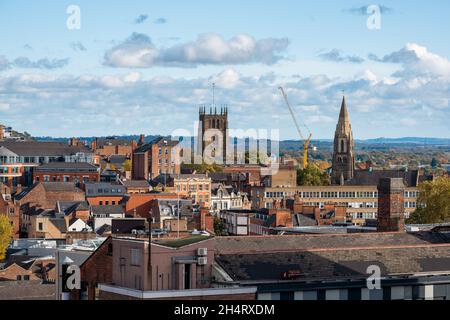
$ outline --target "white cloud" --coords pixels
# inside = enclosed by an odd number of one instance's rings
[[[129,38],[107,51],[104,58],[105,65],[122,68],[150,68],[158,65],[178,67],[194,67],[200,65],[248,64],[253,63],[273,64],[284,58],[283,54],[289,45],[288,39],[284,38],[279,39],[271,38],[257,40],[249,35],[240,34],[228,40],[225,39],[220,35],[213,33],[202,34],[194,41],[179,44],[166,48],[157,48],[153,43],[149,37],[143,34],[133,33]]]
[[[33,127],[33,134],[69,135],[73,132],[84,135],[93,134],[102,135],[123,133],[140,132],[170,134],[172,130],[182,127],[192,130],[193,123],[197,118],[197,105],[211,103],[211,82],[216,82],[216,103],[228,104],[230,113],[230,128],[246,128],[250,126],[258,128],[280,128],[282,138],[297,138],[296,132],[278,88],[280,84],[286,89],[298,120],[307,124],[316,138],[329,138],[333,135],[341,101],[341,90],[345,92],[355,138],[418,134],[414,126],[421,126],[420,135],[450,137],[448,122],[450,115],[449,97],[450,83],[445,76],[412,75],[413,63],[401,63],[397,74],[379,79],[373,70],[367,70],[348,78],[330,78],[325,75],[315,75],[307,77],[279,77],[273,73],[262,74],[258,77],[249,77],[233,68],[226,68],[214,75],[194,78],[176,78],[167,76],[145,77],[137,72],[100,76],[86,75],[78,76],[53,76],[47,73],[35,73],[0,77],[0,94],[3,103],[11,106],[2,121],[16,127],[27,126],[27,118],[37,121],[44,113],[48,126]],[[61,115],[75,123],[83,123],[83,126],[62,127]],[[446,59],[427,51],[426,56],[445,63]],[[120,126],[110,126],[116,116],[122,119]]]
[[[374,55],[370,55],[371,60],[388,63],[397,63],[403,65],[403,69],[394,75],[400,77],[432,76],[439,76],[450,77],[450,61],[446,58],[430,52],[426,47],[413,43],[408,43],[400,50],[384,56],[383,58],[379,58]]]

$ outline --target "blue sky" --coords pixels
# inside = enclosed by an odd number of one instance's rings
[[[450,3],[446,1],[391,1],[375,2],[353,1],[183,1],[17,1],[0,0],[0,122],[35,135],[69,136],[123,134],[170,134],[179,127],[193,132],[193,123],[197,118],[197,105],[211,102],[211,83],[216,81],[218,102],[229,104],[231,128],[279,129],[281,139],[298,138],[293,123],[277,89],[280,84],[285,87],[299,120],[307,124],[315,138],[332,138],[344,89],[355,138],[394,137],[407,136],[450,137],[448,120],[450,115],[450,42],[446,33],[450,28]],[[373,4],[381,7],[381,30],[368,30],[366,7]],[[68,5],[78,5],[81,11],[81,29],[69,30],[65,24],[69,16],[66,12]]]

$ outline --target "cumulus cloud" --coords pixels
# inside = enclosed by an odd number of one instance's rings
[[[154,66],[193,67],[200,65],[210,65],[243,64],[255,63],[272,64],[284,58],[282,54],[287,48],[289,44],[289,40],[285,38],[280,39],[270,38],[257,40],[249,35],[241,34],[234,37],[228,40],[217,34],[213,33],[202,34],[194,41],[184,43],[165,48],[157,48],[149,37],[143,34],[133,33],[130,37],[123,42],[107,51],[104,58],[104,63],[109,66],[123,68],[150,68]]]
[[[340,92],[344,89],[355,138],[410,135],[417,131],[416,127],[420,125],[420,135],[450,137],[450,131],[447,120],[450,116],[450,107],[448,93],[450,89],[449,77],[443,76],[442,71],[428,66],[430,59],[445,64],[446,59],[428,51],[418,50],[422,53],[417,61],[408,63],[399,62],[398,76],[384,78],[372,70],[366,70],[348,78],[331,78],[324,75],[301,76],[282,78],[273,73],[262,74],[258,77],[250,77],[232,68],[226,68],[214,75],[187,79],[162,76],[146,78],[139,72],[130,72],[119,75],[52,76],[46,73],[35,73],[0,77],[0,96],[7,109],[4,113],[8,124],[23,127],[44,119],[49,126],[34,128],[32,134],[71,135],[99,135],[124,133],[148,132],[148,123],[152,123],[152,133],[169,134],[180,126],[192,131],[193,123],[198,119],[197,108],[199,104],[211,103],[211,82],[216,82],[216,102],[230,105],[230,128],[257,128],[280,129],[281,139],[297,137],[291,118],[278,89],[283,84],[298,118],[308,125],[316,138],[332,138],[338,116],[342,96]],[[109,125],[114,118],[123,119],[120,128]],[[428,71],[409,69],[425,64]],[[385,56],[393,56],[396,51]]]
[[[365,61],[364,59],[358,56],[354,55],[344,55],[340,50],[336,49],[332,49],[331,51],[325,52],[318,54],[318,56],[322,59],[327,61],[340,62],[344,62],[355,63],[359,64]]]
[[[134,21],[135,24],[141,24],[145,22],[148,19],[148,15],[146,14],[140,14]]]
[[[450,61],[446,58],[430,52],[426,47],[413,43],[408,43],[401,49],[384,56],[380,58],[373,54],[369,54],[369,59],[384,63],[394,63],[403,65],[402,70],[395,74],[395,76],[406,77],[413,77],[430,75],[439,76],[450,76]]]

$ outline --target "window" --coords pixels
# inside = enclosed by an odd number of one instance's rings
[[[131,249],[131,265],[134,266],[140,266],[141,260],[141,250],[139,249]]]
[[[43,231],[43,223],[41,222],[39,222],[38,226],[38,230],[41,231]]]
[[[21,275],[17,275],[16,278],[17,281],[21,281],[22,280],[22,276]]]
[[[28,281],[30,280],[30,276],[28,275],[24,275],[23,278],[23,280]]]

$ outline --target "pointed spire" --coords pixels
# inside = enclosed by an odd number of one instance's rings
[[[343,96],[339,118],[339,122],[343,121],[344,122],[349,122],[349,115],[347,110],[345,96]]]

